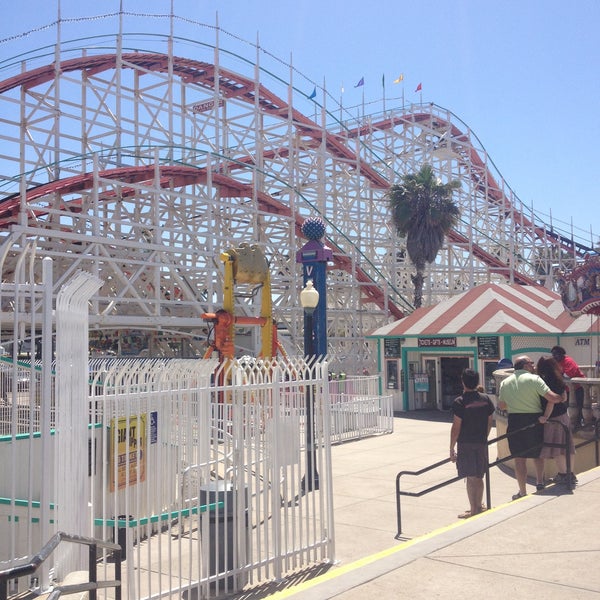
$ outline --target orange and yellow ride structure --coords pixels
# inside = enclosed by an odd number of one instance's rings
[[[223,304],[222,308],[212,313],[202,313],[202,319],[214,325],[214,335],[204,356],[207,358],[217,351],[221,365],[235,358],[235,326],[260,326],[261,336],[259,358],[269,358],[274,357],[278,349],[284,354],[283,349],[277,340],[277,328],[273,318],[269,265],[264,253],[259,246],[244,243],[236,248],[231,248],[221,253],[220,260],[224,263]],[[235,314],[236,287],[239,283],[254,286],[250,293],[254,295],[260,288],[261,297],[260,308],[260,316],[251,316]]]

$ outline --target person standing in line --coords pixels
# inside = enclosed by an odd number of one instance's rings
[[[571,357],[566,354],[566,350],[560,346],[554,346],[551,350],[551,354],[558,364],[564,376],[571,378],[578,377],[582,378],[586,376],[581,370],[576,361]],[[584,388],[580,385],[575,385],[574,388],[575,401],[577,409],[576,427],[580,427],[584,425],[583,413],[584,395]]]
[[[554,458],[559,473],[553,479],[554,483],[568,483],[567,470],[566,451],[565,447],[550,446],[546,444],[566,444],[567,435],[565,428],[570,429],[570,420],[567,413],[567,402],[552,404],[547,402],[544,397],[541,402],[546,422],[544,429],[544,445],[539,456],[544,459]],[[538,362],[536,370],[553,392],[563,395],[566,387],[560,367],[555,359],[541,357]],[[577,479],[573,472],[575,457],[575,448],[572,436],[568,436],[571,444],[569,449],[571,470],[570,477],[570,484],[577,484]]]
[[[452,405],[453,422],[450,433],[450,459],[456,463],[459,478],[466,478],[466,486],[470,509],[457,516],[461,518],[466,518],[482,512],[483,508],[482,503],[484,487],[483,479],[488,463],[487,439],[492,426],[492,416],[495,409],[493,403],[487,395],[478,391],[479,383],[479,374],[470,368],[464,370],[461,376],[463,388],[463,394],[455,399]]]
[[[507,430],[509,450],[514,457],[515,471],[519,489],[517,493],[512,496],[513,500],[526,496],[527,467],[526,462],[527,458],[534,459],[536,475],[536,490],[544,489],[544,461],[540,454],[544,438],[544,431],[542,425],[543,417],[540,396],[552,403],[562,402],[566,396],[562,396],[553,392],[540,376],[534,373],[535,367],[534,363],[527,355],[521,355],[514,362],[514,372],[501,382],[499,392],[498,408],[508,411],[508,423]]]

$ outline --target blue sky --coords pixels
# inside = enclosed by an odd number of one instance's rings
[[[596,0],[451,0],[422,0],[410,2],[383,0],[284,0],[269,2],[262,0],[173,0],[176,15],[214,25],[218,16],[220,28],[254,43],[258,36],[261,46],[284,61],[293,60],[294,67],[311,80],[325,84],[332,95],[344,85],[344,106],[361,104],[363,90],[366,104],[382,96],[382,74],[386,79],[386,95],[398,94],[391,81],[403,72],[405,100],[433,102],[452,111],[473,130],[510,186],[523,201],[562,229],[574,228],[579,237],[600,239],[600,33],[600,2]],[[29,0],[14,4],[0,24],[0,39],[55,21],[57,0]],[[120,0],[61,0],[62,17],[71,18],[118,11]],[[124,10],[163,13],[170,10],[170,0],[123,0]],[[18,45],[0,44],[0,57],[7,58]],[[353,88],[363,76],[365,88]],[[422,83],[422,96],[413,91]]]

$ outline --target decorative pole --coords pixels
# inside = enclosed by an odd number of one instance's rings
[[[303,287],[307,285],[308,280],[312,280],[314,287],[319,295],[319,302],[311,318],[314,330],[314,357],[325,357],[328,353],[327,346],[327,304],[326,271],[327,263],[333,260],[333,254],[330,248],[326,247],[322,241],[326,230],[324,221],[318,217],[310,217],[305,220],[302,226],[302,233],[308,241],[297,253],[296,262],[303,265]],[[304,318],[305,333],[308,325],[308,318],[305,311]]]
[[[309,240],[297,253],[296,262],[303,264],[303,276],[304,286],[299,298],[304,311],[304,353],[309,365],[313,365],[316,360],[327,355],[327,312],[326,289],[326,270],[327,262],[333,259],[332,251],[322,243],[325,232],[325,225],[321,218],[307,218],[302,227],[302,233]],[[306,385],[306,472],[301,483],[302,494],[319,489],[320,485],[315,452],[314,416],[315,412],[314,386],[310,380],[311,369],[307,369],[308,373]]]
[[[320,489],[319,478],[315,453],[314,414],[314,387],[310,378],[312,369],[308,368],[305,386],[305,406],[306,424],[305,428],[306,438],[306,471],[301,483],[302,494],[311,491]],[[313,285],[313,281],[309,280],[300,294],[300,300],[305,314],[304,349],[305,356],[309,365],[313,365],[315,360],[313,316],[316,308],[319,303],[319,294]]]

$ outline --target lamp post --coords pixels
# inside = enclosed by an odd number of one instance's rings
[[[309,365],[314,365],[316,358],[327,356],[327,294],[326,273],[327,263],[333,261],[333,253],[323,242],[326,229],[324,221],[319,217],[308,217],[302,225],[302,233],[308,241],[296,254],[296,262],[302,264],[304,288],[300,295],[300,302],[304,309],[304,350]],[[314,442],[314,385],[306,384],[306,473],[302,480],[301,493],[319,489],[319,477],[317,472]]]
[[[313,385],[309,381],[305,386],[306,394],[305,398],[306,408],[306,472],[301,484],[302,494],[319,489],[319,477],[315,458],[314,429],[314,395]],[[311,279],[309,279],[300,294],[300,301],[304,311],[304,352],[308,365],[314,364],[315,358],[315,349],[314,340],[315,336],[313,319],[313,315],[319,301],[319,293],[315,288]]]

